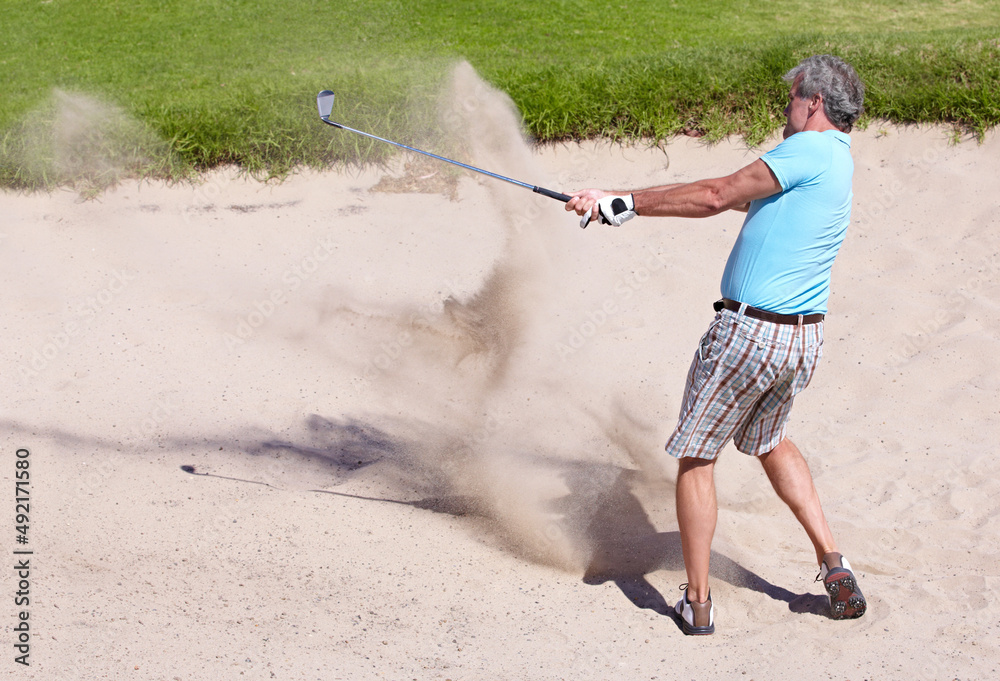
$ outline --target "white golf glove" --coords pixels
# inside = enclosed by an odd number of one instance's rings
[[[599,221],[603,224],[619,226],[637,215],[634,209],[634,200],[632,194],[625,196],[608,196],[599,200],[596,205]],[[591,210],[583,217],[588,223],[591,215]],[[580,226],[585,226],[586,222],[582,222]]]

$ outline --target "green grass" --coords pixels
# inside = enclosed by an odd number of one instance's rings
[[[817,0],[753,2],[746,0],[551,0],[546,3],[488,0],[410,2],[341,0],[138,0],[95,3],[78,0],[2,0],[0,67],[5,74],[4,96],[0,101],[0,186],[40,186],[74,179],[46,169],[59,144],[51,135],[40,143],[39,125],[62,126],[53,90],[88,95],[117,108],[140,125],[125,136],[103,133],[88,145],[130,146],[133,172],[177,177],[193,170],[234,162],[256,176],[279,175],[297,167],[384,160],[391,147],[333,131],[316,120],[315,92],[328,87],[338,93],[334,120],[410,144],[425,141],[433,123],[434,95],[450,63],[465,57],[483,77],[512,96],[533,136],[540,140],[594,137],[661,138],[694,128],[715,139],[736,133],[756,144],[780,126],[786,87],[779,77],[802,57],[819,52],[837,53],[853,63],[868,85],[868,119],[945,123],[981,135],[1000,120],[1000,4],[996,0],[878,1],[834,7]]]

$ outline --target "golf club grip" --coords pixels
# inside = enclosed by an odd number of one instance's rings
[[[571,200],[570,196],[557,192],[541,187],[536,186],[532,188],[533,192],[538,193],[551,198],[556,199],[565,203]]]

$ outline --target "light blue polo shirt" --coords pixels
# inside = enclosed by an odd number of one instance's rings
[[[853,168],[849,135],[838,131],[803,131],[791,136],[761,158],[773,171],[782,189],[779,193],[752,202],[723,274],[721,289],[723,297],[778,314],[827,313],[831,270],[850,221]]]

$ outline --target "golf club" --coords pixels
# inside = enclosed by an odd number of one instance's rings
[[[323,90],[317,94],[317,103],[320,119],[325,123],[340,129],[355,133],[452,164],[479,173],[529,189],[536,193],[567,203],[572,197],[567,195],[494,173],[403,144],[396,142],[331,121],[329,117],[332,111],[335,94],[329,90]],[[585,223],[581,223],[581,227],[585,227]],[[585,217],[589,220],[589,214]]]

